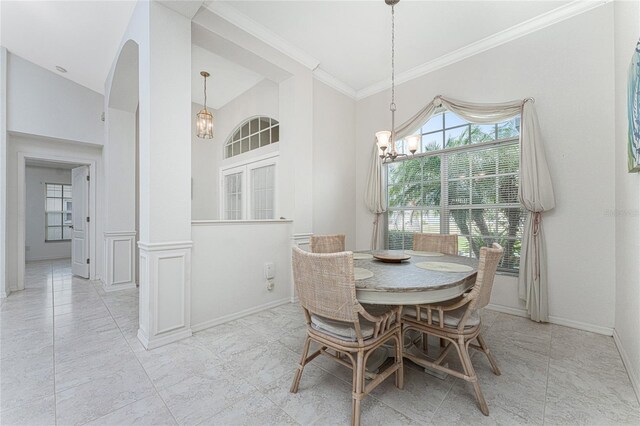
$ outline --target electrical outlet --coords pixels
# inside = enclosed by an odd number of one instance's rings
[[[273,279],[268,279],[267,282],[267,289],[268,291],[272,291],[274,289],[275,283]]]
[[[268,262],[264,264],[264,271],[265,279],[270,280],[274,278],[275,276],[275,266],[273,262]]]

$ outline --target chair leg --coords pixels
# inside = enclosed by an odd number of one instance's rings
[[[399,363],[399,367],[395,374],[395,384],[398,389],[403,389],[404,385],[403,357],[404,342],[402,337],[402,333],[399,328],[396,334],[397,338],[396,345],[395,363]],[[423,339],[424,337],[427,335],[423,335]]]
[[[293,382],[290,389],[290,393],[297,393],[299,385],[303,371],[304,367],[306,364],[311,341],[310,337],[306,337],[304,345],[300,363],[296,371]]]
[[[495,358],[488,348],[488,347],[482,335],[479,334],[477,337],[478,342],[483,351],[487,357],[491,365],[493,373],[498,376],[502,374],[497,364],[497,362]]]
[[[428,334],[424,333],[422,335],[422,348],[424,353],[427,354],[428,352]]]
[[[355,391],[353,395],[352,416],[352,426],[360,426],[361,408],[361,401],[364,396],[364,380],[365,374],[364,351],[360,350],[357,354],[356,366],[355,367],[357,371],[356,378]]]
[[[458,342],[459,353],[461,356],[461,360],[466,373],[470,380],[468,380],[472,383],[477,400],[481,411],[485,416],[489,416],[489,411],[488,406],[484,397],[481,390],[475,370],[471,362],[470,356],[468,351],[468,347],[461,338]]]

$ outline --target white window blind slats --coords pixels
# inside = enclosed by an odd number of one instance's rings
[[[71,184],[61,184],[45,183],[45,241],[59,241],[71,239],[71,228],[72,188]]]
[[[480,247],[497,242],[504,246],[506,251],[499,269],[514,272],[519,269],[519,257],[524,215],[518,200],[519,170],[519,118],[503,123],[484,125],[470,124],[448,112],[434,117],[421,128],[423,141],[420,155],[389,164],[387,170],[388,211],[387,216],[387,244],[390,249],[412,249],[414,232],[460,234],[459,245],[460,254],[477,257]],[[405,146],[400,144],[396,146],[401,153]]]

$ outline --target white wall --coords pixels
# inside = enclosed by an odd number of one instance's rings
[[[67,258],[71,257],[71,241],[59,241],[45,242],[45,183],[71,184],[71,170],[67,169],[27,166],[26,171],[26,230],[25,247],[26,253],[25,257],[27,261]]]
[[[103,123],[100,118],[103,111],[103,99],[102,95],[10,53],[8,57],[7,126],[8,131],[66,140],[96,144],[103,144]]]
[[[218,131],[218,114],[216,110],[208,108],[214,116],[214,137],[211,139],[201,139],[196,136],[196,115],[204,106],[192,102],[191,114],[192,118],[192,145],[191,154],[192,190],[192,219],[218,219],[218,171],[216,167],[219,163],[222,153],[222,149],[219,145],[225,142],[220,142],[222,138]]]
[[[638,258],[640,251],[640,173],[627,174],[628,123],[627,118],[627,77],[632,54],[640,36],[640,2],[615,2],[615,9],[615,166],[615,225],[616,245],[615,249],[616,261],[615,337],[624,361],[637,394],[640,395],[640,322],[640,262]]]
[[[605,213],[614,207],[613,92],[613,6],[609,4],[477,55],[401,85],[396,88],[397,118],[401,124],[438,94],[470,101],[495,102],[534,97],[555,189],[558,206],[543,217],[548,251],[549,305],[552,321],[591,328],[609,334],[614,323],[615,235],[614,218]],[[372,216],[362,202],[371,152],[372,137],[375,131],[390,127],[388,107],[390,95],[388,90],[358,102],[356,113],[356,166],[357,248],[364,249],[369,246]],[[494,286],[492,302],[511,308],[519,309],[516,280],[501,275]]]
[[[317,234],[330,234],[341,233],[346,235],[346,249],[353,249],[356,245],[356,218],[354,213],[358,197],[355,188],[355,101],[314,78],[313,93],[313,232]]]
[[[254,311],[288,302],[291,297],[291,251],[292,221],[250,222],[244,221],[228,222],[214,222],[192,224],[192,238],[193,242],[192,259],[191,317],[192,329],[196,331],[242,316]],[[273,262],[275,266],[275,285],[272,291],[267,290],[263,267],[265,262]]]

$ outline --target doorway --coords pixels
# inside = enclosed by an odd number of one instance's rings
[[[18,265],[17,290],[24,290],[26,262],[42,260],[67,259],[75,275],[95,280],[95,256],[96,239],[95,220],[91,220],[94,215],[96,187],[91,177],[95,170],[95,162],[76,158],[18,153]]]

